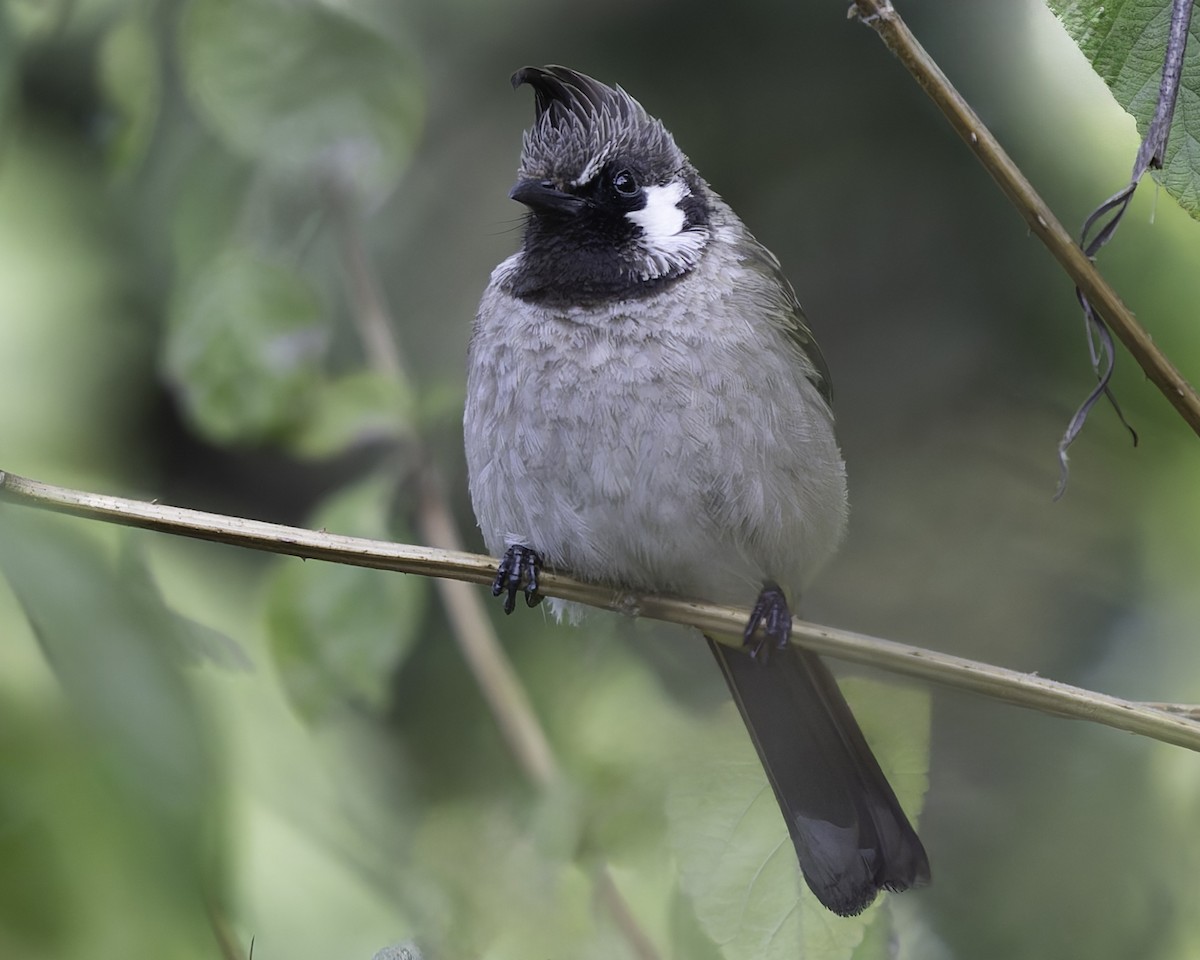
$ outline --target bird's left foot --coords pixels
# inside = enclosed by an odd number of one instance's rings
[[[515,608],[516,596],[522,589],[528,606],[533,607],[539,604],[545,598],[540,594],[538,579],[543,563],[541,556],[535,549],[519,544],[515,544],[508,547],[499,565],[492,587],[493,597],[506,592],[504,603],[505,614],[511,614]]]
[[[785,594],[777,584],[768,581],[764,586],[753,609],[743,635],[743,645],[749,649],[751,657],[763,663],[768,662],[771,648],[784,649],[789,645],[792,624],[791,613]],[[756,636],[761,625],[762,637]]]

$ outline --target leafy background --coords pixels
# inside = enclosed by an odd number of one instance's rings
[[[850,540],[806,602],[808,617],[1145,699],[1198,701],[1196,442],[1123,356],[1115,387],[1143,442],[1135,452],[1114,417],[1099,409],[1073,451],[1071,490],[1056,504],[1056,441],[1091,378],[1070,286],[883,48],[836,4],[508,2],[5,0],[0,14],[0,468],[60,483],[342,532],[414,540],[417,471],[435,464],[441,492],[470,534],[459,426],[468,322],[490,269],[515,247],[520,213],[506,197],[531,103],[506,80],[523,63],[563,62],[627,87],[667,123],[699,168],[788,267],[833,369],[854,510]],[[849,692],[911,809],[919,809],[936,882],[851,922],[837,921],[802,900],[770,798],[704,647],[684,633],[597,615],[572,631],[535,612],[495,620],[562,762],[562,783],[539,793],[520,774],[466,669],[430,583],[47,518],[5,505],[0,525],[0,956],[22,958],[217,957],[214,927],[257,957],[368,958],[387,944],[416,941],[430,958],[631,956],[596,894],[601,862],[664,957],[877,957],[1178,957],[1200,948],[1200,763],[1182,751],[941,691],[857,679]],[[1138,144],[1134,127],[1042,4],[971,1],[903,9],[914,29],[1069,224],[1122,184]],[[1196,370],[1200,238],[1185,214],[1147,184],[1101,265],[1184,371]],[[394,320],[403,376],[362,345],[362,284],[347,279],[346,236],[361,240]]]

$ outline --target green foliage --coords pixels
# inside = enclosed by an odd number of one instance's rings
[[[564,944],[572,945],[572,956],[590,960],[623,955],[625,948],[614,930],[606,927],[594,907],[596,895],[592,878],[577,864],[541,851],[523,823],[498,803],[488,801],[445,803],[430,811],[423,821],[411,854],[415,877],[420,877],[421,891],[409,890],[410,898],[424,903],[423,924],[442,951],[451,956],[476,956],[490,960],[522,960],[531,956],[552,956],[561,952]]]
[[[282,170],[310,170],[315,166],[350,161],[354,182],[377,190],[393,183],[407,163],[420,129],[423,101],[412,56],[356,22],[319,3],[270,0],[191,0],[180,25],[180,45],[187,88],[203,115],[226,144],[249,158]]]
[[[57,520],[7,508],[0,515],[0,568],[17,598],[61,690],[69,721],[48,723],[29,699],[5,704],[0,721],[4,775],[0,777],[0,847],[0,947],[5,956],[64,955],[75,951],[77,930],[92,928],[87,953],[98,958],[125,955],[191,956],[164,936],[172,926],[176,937],[205,929],[200,878],[212,875],[221,858],[205,841],[223,836],[215,802],[220,787],[207,725],[180,671],[178,651],[160,629],[173,617],[150,590],[128,591],[116,568],[80,531]],[[159,910],[159,921],[97,936],[95,924],[105,911]],[[149,893],[139,887],[147,876],[155,879]]]
[[[823,909],[807,889],[796,867],[794,851],[775,799],[754,750],[737,721],[736,711],[732,704],[709,723],[703,734],[706,748],[676,776],[670,788],[667,808],[671,837],[680,864],[682,888],[692,900],[700,923],[728,959],[794,957],[799,943],[802,956],[829,960],[888,956],[888,935],[872,935],[864,942],[867,928],[890,925],[879,901],[857,918],[838,918]],[[921,806],[927,784],[930,707],[926,693],[858,680],[845,684],[846,694],[904,807],[914,819]]]
[[[461,350],[486,273],[515,246],[516,209],[504,198],[529,103],[506,90],[505,73],[525,61],[564,60],[625,84],[663,114],[689,151],[788,264],[835,364],[856,509],[853,541],[812,597],[831,621],[1145,696],[1194,700],[1195,656],[1154,640],[1195,633],[1194,450],[1130,398],[1148,442],[1127,471],[1082,448],[1077,491],[1052,510],[1038,452],[1058,434],[1061,411],[1014,406],[1017,392],[1053,406],[1052,354],[1063,282],[1032,264],[1023,232],[985,229],[992,196],[965,193],[977,170],[938,164],[943,138],[914,90],[908,102],[891,61],[819,4],[607,8],[438,2],[400,6],[388,0],[0,1],[0,470],[254,516],[268,510],[329,531],[406,540],[412,474],[432,460],[473,548],[460,461]],[[73,527],[0,507],[0,957],[22,960],[198,960],[215,956],[208,905],[257,958],[368,958],[386,943],[413,943],[422,958],[631,958],[608,899],[607,876],[663,959],[1046,957],[1192,956],[1200,939],[1190,897],[1200,862],[1195,758],[1103,732],[948,697],[937,705],[937,815],[924,818],[935,884],[840,921],[815,907],[744,729],[698,639],[598,614],[571,630],[537,610],[493,618],[561,764],[561,782],[542,792],[522,777],[426,580],[144,535],[85,542]],[[843,685],[907,810],[920,810],[929,768],[929,700],[887,684]],[[1124,268],[1146,314],[1183,314],[1171,336],[1190,345],[1195,255],[1169,209]],[[352,323],[342,231],[357,231],[390,307],[411,382],[374,370]],[[1013,43],[995,88],[1013,96],[1033,77],[1032,107],[1005,120],[1041,164],[1068,166],[1071,185],[1101,195],[1105,180],[1038,123],[1055,91]],[[1119,4],[1087,40],[1140,105],[1156,88],[1162,37],[1107,28],[1162,14]],[[759,41],[717,77],[695,67],[694,50],[710,49],[717,14]],[[939,12],[959,40],[964,15],[1014,16],[1019,4],[963,4]],[[839,189],[811,190],[828,179],[829,150],[813,146],[812,129],[838,144]],[[860,85],[821,85],[854,48]],[[163,379],[177,396],[185,427],[159,410]],[[1154,536],[1136,534],[1141,502],[1153,503]],[[439,117],[422,140],[427,90]],[[822,32],[781,27],[801,14]],[[1020,390],[994,374],[1019,369]]]
[[[1140,135],[1144,136],[1156,106],[1170,20],[1172,0],[1047,0],[1048,4],[1122,107],[1134,117]],[[1162,170],[1152,174],[1194,218],[1200,218],[1200,96],[1200,19],[1193,17],[1183,68],[1182,81]]]
[[[268,591],[268,622],[275,665],[296,709],[310,721],[324,720],[333,709],[350,704],[380,714],[388,707],[392,678],[410,651],[424,617],[429,590],[428,581],[360,567],[286,559],[277,568]],[[312,517],[312,527],[348,535],[378,539],[393,539],[388,517],[395,482],[389,478],[375,476],[339,491]],[[405,531],[396,531],[403,542]]]
[[[404,442],[414,440],[415,402],[410,390],[396,378],[370,371],[358,371],[333,379],[323,380],[313,402],[312,415],[297,434],[289,439],[289,449],[302,456],[318,458],[334,455],[347,448],[371,442]]]
[[[116,130],[109,136],[109,160],[111,168],[118,174],[131,175],[141,162],[150,143],[161,106],[162,93],[158,60],[159,52],[149,23],[143,18],[131,16],[118,22],[109,30],[99,49],[99,79],[115,115]]]
[[[143,548],[144,538],[126,531],[121,538],[121,548],[117,559],[115,575],[134,607],[168,654],[173,654],[180,663],[190,665],[212,665],[231,670],[248,670],[252,666],[249,657],[234,639],[207,625],[179,613],[167,605],[154,578]]]
[[[180,393],[188,411],[205,433],[218,442],[258,442],[281,439],[300,427],[311,410],[328,341],[325,312],[317,292],[302,274],[284,265],[267,261],[247,251],[230,252],[194,277],[173,303],[163,359],[164,374]]]
[[[127,591],[111,566],[87,540],[47,519],[6,511],[0,545],[0,565],[83,727],[108,746],[115,776],[157,821],[175,826],[174,840],[185,840],[198,821],[212,773],[196,711],[177,668],[178,650],[164,642],[160,626],[170,615],[148,590]],[[73,599],[69,605],[60,601],[64,593]]]

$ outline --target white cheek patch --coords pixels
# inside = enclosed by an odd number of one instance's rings
[[[642,230],[638,242],[647,255],[643,278],[647,279],[680,274],[696,264],[708,238],[708,231],[704,229],[685,229],[686,215],[679,205],[691,193],[684,181],[677,180],[664,185],[652,185],[643,189],[646,199],[644,207],[624,215]]]
[[[685,221],[685,213],[678,205],[690,192],[682,181],[673,181],[665,185],[652,185],[644,188],[646,200],[645,206],[641,209],[626,213],[626,217],[641,228],[648,246],[678,235],[683,229]]]

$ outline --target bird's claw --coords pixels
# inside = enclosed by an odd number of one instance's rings
[[[519,544],[515,544],[508,547],[498,566],[497,573],[492,586],[493,597],[505,593],[504,608],[505,614],[511,614],[515,607],[517,593],[523,590],[527,606],[534,607],[544,599],[539,590],[538,578],[542,567],[542,558],[535,549]]]
[[[767,582],[760,593],[743,634],[743,645],[749,649],[751,657],[763,663],[768,662],[771,648],[784,649],[789,645],[792,624],[791,613],[785,594],[777,584]],[[762,637],[756,636],[761,625]]]

